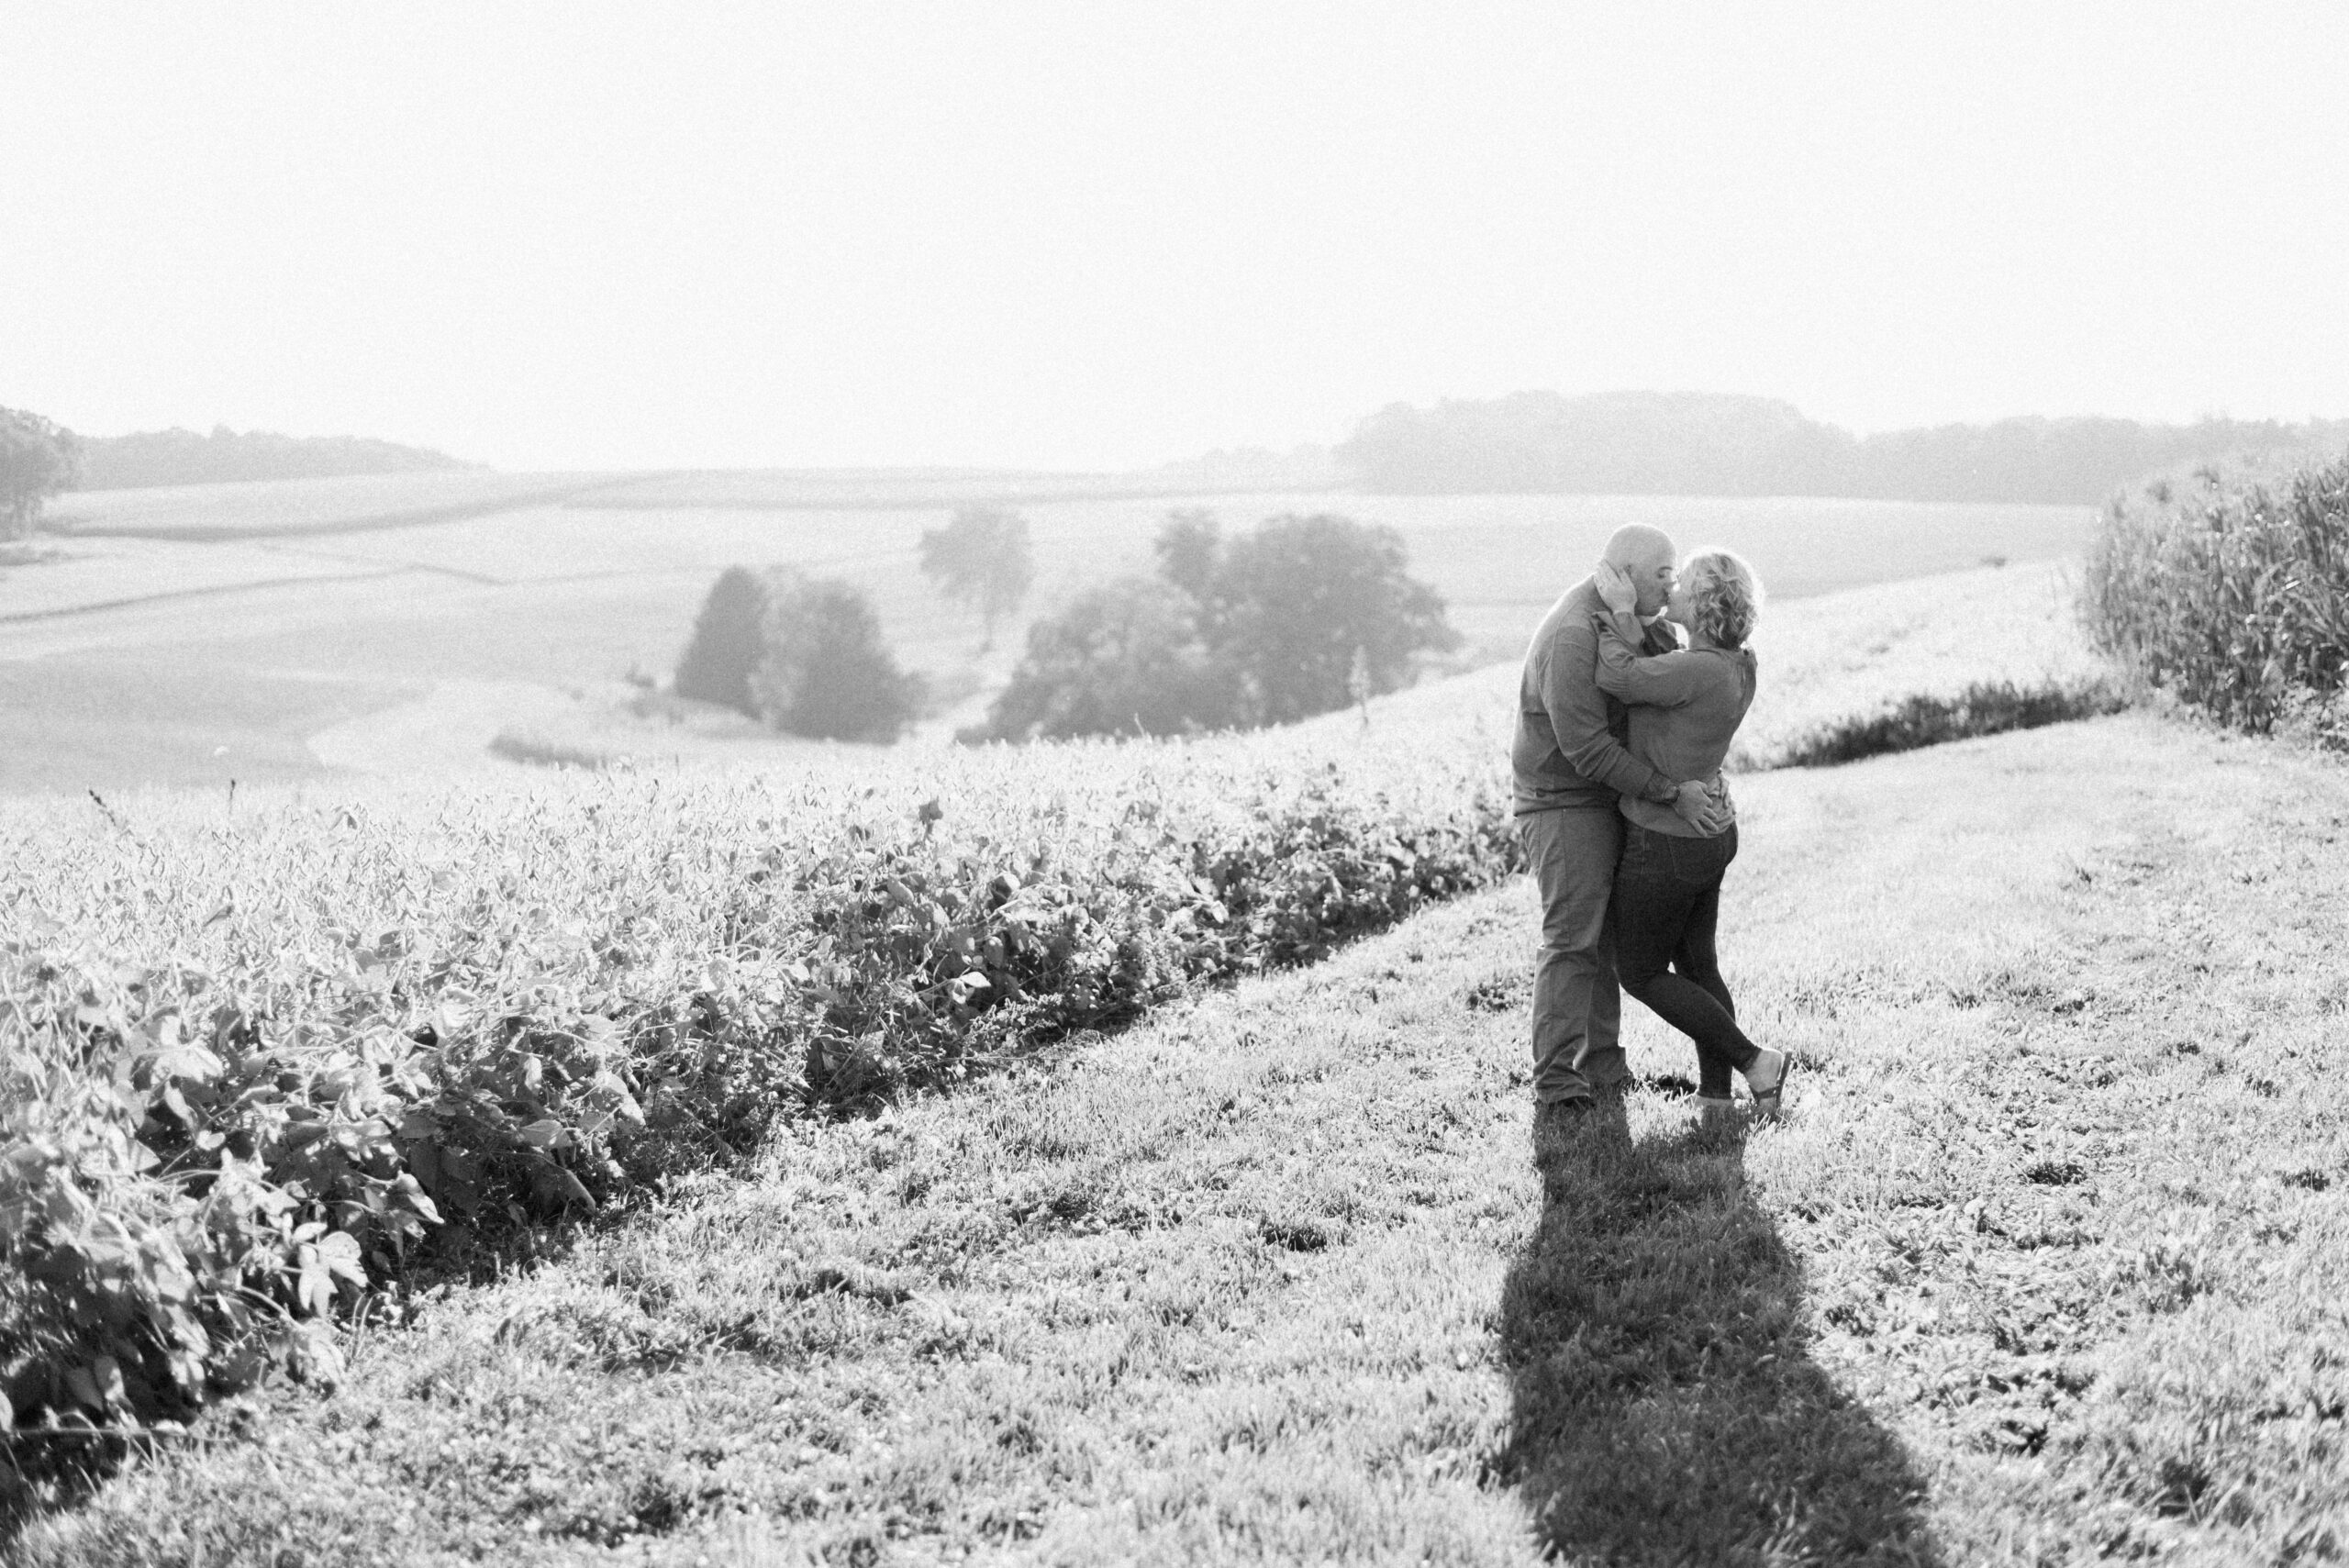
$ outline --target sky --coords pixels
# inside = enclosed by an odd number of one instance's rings
[[[2349,6],[2310,5],[1687,4],[1081,3],[450,4],[153,5],[7,0],[0,69],[0,399],[96,436],[173,426],[382,436],[513,469],[938,464],[1123,470],[1224,448],[1334,441],[1388,403],[1636,388],[1765,394],[1858,431],[2031,414],[2349,416]]]

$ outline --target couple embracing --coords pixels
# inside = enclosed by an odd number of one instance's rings
[[[1568,591],[1550,611],[1531,642],[1522,676],[1513,750],[1514,812],[1543,909],[1531,1014],[1537,1150],[1574,1138],[1566,1124],[1620,1095],[1629,1073],[1619,1040],[1620,986],[1694,1041],[1699,1068],[1698,1107],[1710,1117],[1731,1111],[1732,1072],[1743,1077],[1759,1113],[1776,1114],[1788,1067],[1784,1053],[1756,1047],[1741,1029],[1714,952],[1722,874],[1737,851],[1736,822],[1720,769],[1756,690],[1756,662],[1746,645],[1760,609],[1761,587],[1747,563],[1725,550],[1701,550],[1675,569],[1674,542],[1659,529],[1633,524],[1616,530],[1595,573]]]

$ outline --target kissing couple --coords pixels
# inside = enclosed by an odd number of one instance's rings
[[[1758,1047],[1742,1031],[1714,951],[1723,874],[1738,851],[1736,816],[1720,769],[1756,691],[1756,662],[1747,644],[1761,609],[1762,586],[1749,564],[1725,550],[1701,550],[1675,568],[1674,542],[1657,528],[1630,524],[1614,532],[1595,572],[1561,596],[1534,635],[1524,663],[1512,751],[1513,812],[1542,906],[1531,1018],[1536,1150],[1556,1148],[1602,1099],[1618,1106],[1629,1073],[1620,1040],[1620,986],[1694,1042],[1698,1066],[1698,1106],[1709,1118],[1732,1114],[1732,1073],[1743,1077],[1757,1114],[1777,1114],[1789,1063],[1785,1052]]]

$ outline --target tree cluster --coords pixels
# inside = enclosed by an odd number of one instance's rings
[[[1157,572],[1096,585],[1031,628],[1023,659],[973,739],[1034,740],[1091,735],[1160,735],[1287,723],[1407,684],[1421,654],[1458,645],[1439,594],[1408,575],[1406,549],[1396,531],[1329,514],[1274,517],[1252,531],[1226,537],[1212,515],[1195,510],[1173,513],[1156,539]]]
[[[705,601],[691,639],[676,671],[674,688],[679,696],[730,706],[784,731],[807,737],[885,743],[896,740],[920,710],[924,689],[919,676],[900,671],[883,639],[879,620],[864,593],[846,582],[810,578],[788,567],[760,572],[734,566],[719,576]]]
[[[1389,494],[1504,492],[1832,496],[1965,502],[2095,504],[2150,472],[2243,453],[2341,446],[2349,440],[2349,421],[2312,421],[2301,426],[2215,418],[2180,427],[2109,418],[2013,418],[1984,426],[1954,425],[1860,436],[1807,417],[1787,402],[1757,397],[1691,394],[1620,393],[1575,397],[1529,391],[1496,399],[1446,401],[1428,409],[1395,405],[1366,419],[1337,451],[1338,460],[1367,488]]]
[[[78,482],[83,458],[81,439],[49,418],[31,412],[0,407],[0,523],[6,523],[0,537],[29,538],[47,497],[72,487]]]

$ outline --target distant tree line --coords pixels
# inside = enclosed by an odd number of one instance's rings
[[[1420,655],[1458,645],[1440,595],[1408,574],[1405,548],[1395,530],[1328,515],[1274,517],[1253,530],[1226,537],[1210,513],[1189,509],[1172,514],[1156,539],[1157,571],[1090,587],[1030,628],[1024,657],[983,725],[965,739],[1033,740],[1093,735],[1161,735],[1281,724],[1332,710],[1408,684]]]
[[[373,439],[353,437],[295,437],[259,430],[240,432],[217,426],[208,436],[180,428],[84,439],[83,472],[77,489],[102,490],[225,482],[309,478],[476,468],[441,452]]]
[[[1787,402],[1759,397],[1700,394],[1620,393],[1574,397],[1528,391],[1490,400],[1443,401],[1431,409],[1395,405],[1365,419],[1335,455],[1358,483],[1379,494],[1530,492],[1601,494],[1779,495],[1976,502],[2101,503],[2117,488],[2162,469],[2251,452],[2349,446],[2349,420],[2285,423],[2210,418],[2183,427],[2102,417],[2025,418],[1896,431],[1863,437],[1807,417]]]

